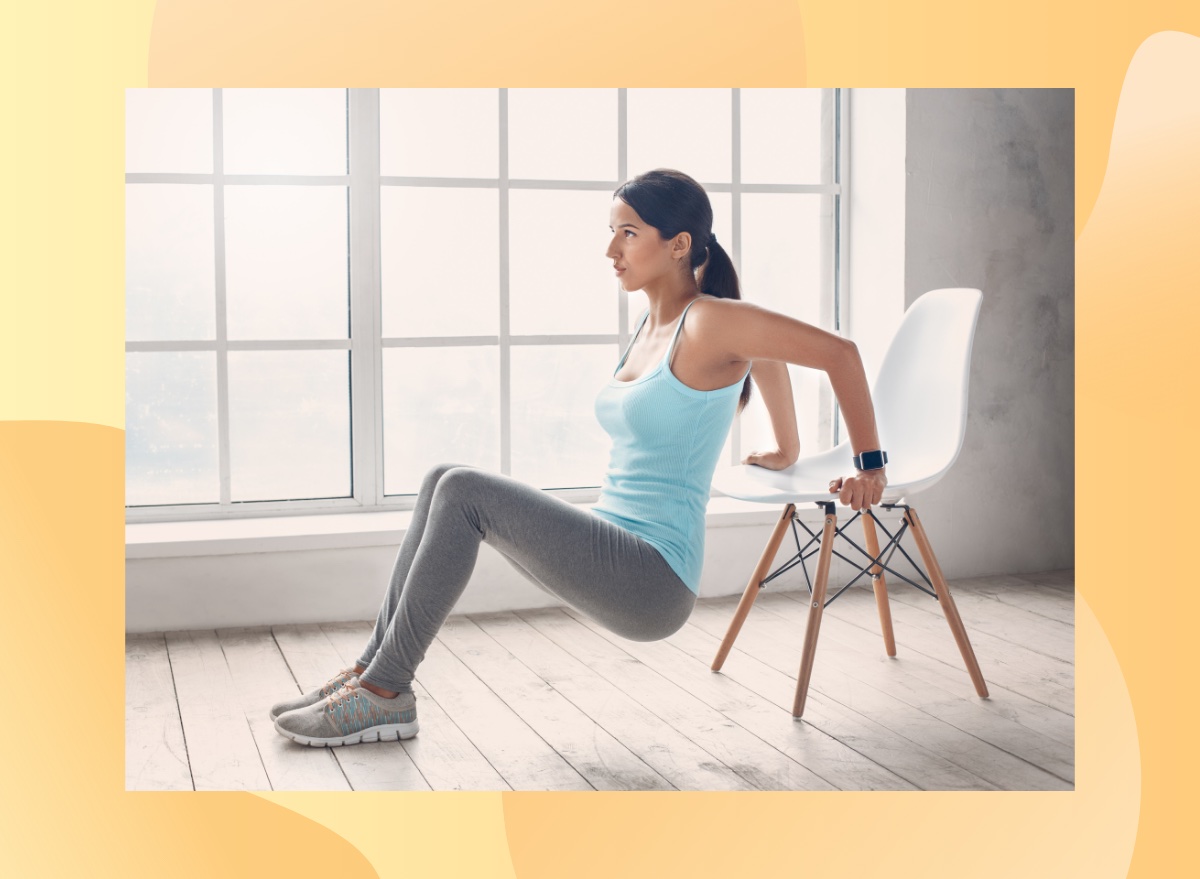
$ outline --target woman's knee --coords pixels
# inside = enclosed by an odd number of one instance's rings
[[[445,465],[446,469],[441,472],[436,483],[435,498],[440,497],[443,502],[457,500],[474,500],[478,498],[481,480],[487,479],[486,471],[467,465]]]
[[[445,474],[454,469],[459,468],[466,468],[471,466],[466,464],[447,462],[435,464],[435,465],[428,470],[424,478],[425,483],[432,487],[440,483]]]

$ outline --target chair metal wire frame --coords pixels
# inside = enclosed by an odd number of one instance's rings
[[[885,577],[885,572],[934,597],[941,606],[978,695],[987,698],[988,691],[964,627],[923,527],[913,507],[900,503],[880,503],[880,509],[904,509],[902,524],[894,536],[869,509],[858,511],[842,528],[837,526],[836,501],[814,501],[823,511],[824,526],[820,533],[812,530],[797,516],[794,503],[786,505],[745,591],[711,667],[714,672],[720,670],[759,591],[770,581],[799,564],[804,573],[811,600],[793,709],[793,719],[800,719],[805,705],[823,609],[866,574],[871,576],[887,655],[896,656]],[[858,574],[832,596],[826,600],[830,563],[834,554],[859,570]],[[779,548],[785,527],[790,522],[797,553],[767,576],[766,571]],[[889,565],[897,549],[931,588],[924,588]],[[833,548],[838,535],[870,561],[863,567]],[[864,549],[845,534],[846,528],[865,514],[863,526],[868,548]],[[911,529],[928,573],[904,550],[901,540]],[[805,560],[818,554],[815,584],[809,574]],[[875,532],[876,524],[888,537],[888,544],[881,550]],[[797,523],[809,534],[809,541],[801,546]]]
[[[858,568],[859,573],[823,603],[826,607],[863,576],[868,575],[874,580],[878,580],[885,571],[938,600],[938,596],[928,576],[899,543],[908,529],[908,518],[903,519],[898,532],[894,536],[868,508],[855,512],[854,516],[842,525],[835,527],[835,536],[839,536],[871,561],[867,566]],[[820,552],[821,533],[811,530],[798,514],[791,515],[791,528],[797,547],[797,554],[759,582],[759,588],[765,588],[770,581],[798,565],[802,567],[809,595],[813,592],[812,581],[804,561]],[[870,517],[874,522],[889,538],[889,542],[878,555],[873,556],[852,540],[845,532],[864,514]],[[914,582],[887,564],[898,549],[930,588]],[[883,503],[878,505],[883,510],[903,509],[906,513],[910,508],[907,504]],[[808,543],[801,547],[796,525],[803,527],[810,537]],[[824,506],[826,514],[833,513],[834,502],[817,501],[817,506]],[[831,553],[854,567],[855,562],[834,548]],[[806,554],[805,550],[814,544],[815,548]],[[871,569],[877,566],[881,569],[873,574]],[[881,557],[890,549],[886,561]]]

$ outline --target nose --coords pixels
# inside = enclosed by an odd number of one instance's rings
[[[614,237],[610,242],[606,251],[607,258],[611,259],[615,259],[618,253],[617,244],[618,239]]]

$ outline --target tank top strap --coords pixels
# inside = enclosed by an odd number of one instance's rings
[[[677,325],[668,348],[663,362],[669,367],[672,360],[673,353],[677,340],[682,328],[688,309],[700,298],[698,297],[690,302],[685,307],[678,320]]]
[[[648,317],[650,312],[648,307],[643,314],[624,351],[617,366],[614,370],[613,375],[620,371],[627,358],[629,352]]]

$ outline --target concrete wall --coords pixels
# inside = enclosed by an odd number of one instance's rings
[[[934,287],[979,287],[984,293],[972,361],[968,424],[963,451],[946,479],[914,499],[947,577],[1047,570],[1074,566],[1074,92],[1068,89],[1009,89],[961,90],[907,89],[905,305]]]

